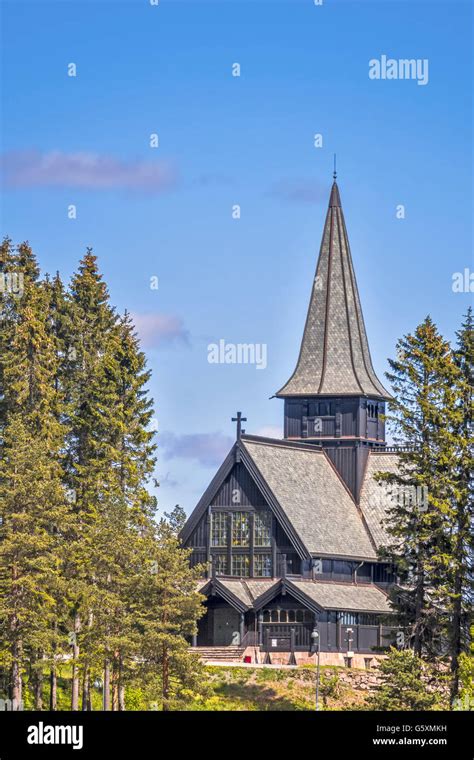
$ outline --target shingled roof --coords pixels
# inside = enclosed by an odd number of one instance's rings
[[[300,581],[292,580],[289,585],[290,591],[293,586],[315,602],[319,607],[329,610],[339,610],[389,613],[391,610],[387,596],[379,587],[367,585],[342,584],[312,581]]]
[[[297,366],[289,381],[276,393],[279,397],[320,395],[365,395],[386,398],[391,396],[377,378],[372,365],[368,343],[338,187],[335,180],[331,192],[316,272]]]
[[[376,559],[377,553],[360,511],[323,450],[299,444],[290,445],[286,442],[243,436],[241,442],[243,450],[247,452],[307,551],[312,555],[348,557],[364,559]]]
[[[310,580],[282,579],[255,580],[249,579],[232,580],[224,577],[204,581],[199,590],[207,596],[212,593],[222,596],[241,612],[251,609],[260,609],[267,604],[284,589],[289,594],[301,599],[313,609],[342,610],[354,612],[387,613],[391,611],[387,596],[380,588],[366,584],[340,583]]]
[[[385,472],[393,474],[397,473],[399,457],[396,453],[379,452],[375,450],[371,450],[368,457],[365,473],[360,495],[360,507],[377,547],[389,543],[389,538],[385,528],[384,522],[387,516],[387,504],[386,487],[375,479],[374,475],[379,472]]]
[[[397,472],[398,454],[370,450],[364,475],[359,505],[354,499],[323,449],[303,442],[272,439],[242,434],[241,440],[233,446],[221,469],[204,494],[182,531],[182,540],[186,541],[211,502],[223,481],[232,468],[238,447],[242,462],[256,482],[270,508],[275,512],[279,521],[302,558],[306,556],[334,557],[363,560],[376,560],[378,547],[388,542],[383,523],[386,516],[387,501],[384,497],[384,490],[374,478],[375,472]]]

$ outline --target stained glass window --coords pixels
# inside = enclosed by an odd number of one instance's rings
[[[233,512],[232,535],[232,546],[246,547],[249,546],[249,528],[250,524],[249,513],[245,512]]]
[[[227,546],[227,527],[228,517],[226,513],[222,512],[217,512],[212,514],[211,546]]]
[[[271,544],[271,531],[272,517],[270,512],[257,512],[255,515],[254,538],[254,543],[256,547],[269,547]]]
[[[254,575],[260,577],[272,577],[272,564],[271,555],[261,554],[263,555],[255,555],[254,560]]]
[[[249,556],[242,554],[232,554],[232,575],[240,577],[249,576]]]
[[[215,571],[216,575],[227,575],[227,554],[213,554],[212,558],[213,568]]]

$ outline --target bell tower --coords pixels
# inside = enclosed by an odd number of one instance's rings
[[[322,446],[357,501],[369,448],[385,446],[385,427],[383,419],[385,403],[391,396],[378,379],[373,369],[336,176],[334,175],[318,261],[297,365],[290,379],[275,395],[285,401],[284,438],[292,440],[302,440]]]

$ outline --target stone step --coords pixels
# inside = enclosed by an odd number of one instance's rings
[[[192,647],[190,651],[198,655],[201,659],[208,660],[241,660],[246,647],[235,646],[231,646],[225,647]]]

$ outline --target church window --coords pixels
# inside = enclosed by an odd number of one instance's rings
[[[260,577],[272,577],[272,564],[271,555],[261,554],[256,554],[254,558],[254,575]]]
[[[232,576],[244,577],[249,575],[249,556],[242,554],[232,554]]]
[[[227,525],[228,517],[226,513],[222,512],[217,512],[212,515],[211,546],[227,546]]]
[[[250,523],[249,513],[245,512],[233,512],[232,535],[232,546],[246,547],[249,546]]]
[[[272,517],[270,512],[257,512],[255,515],[254,540],[255,547],[267,547],[271,545],[271,531]]]
[[[356,625],[358,622],[358,615],[355,613],[341,612],[339,618],[339,622],[343,625]]]
[[[302,609],[275,609],[269,610],[263,610],[263,623],[271,623],[290,624],[295,623],[314,623],[314,616],[310,610]]]
[[[369,403],[367,406],[369,419],[376,420],[378,416],[378,405],[374,403]]]
[[[216,575],[226,575],[227,571],[227,554],[213,554],[212,559],[213,567],[215,570]]]

